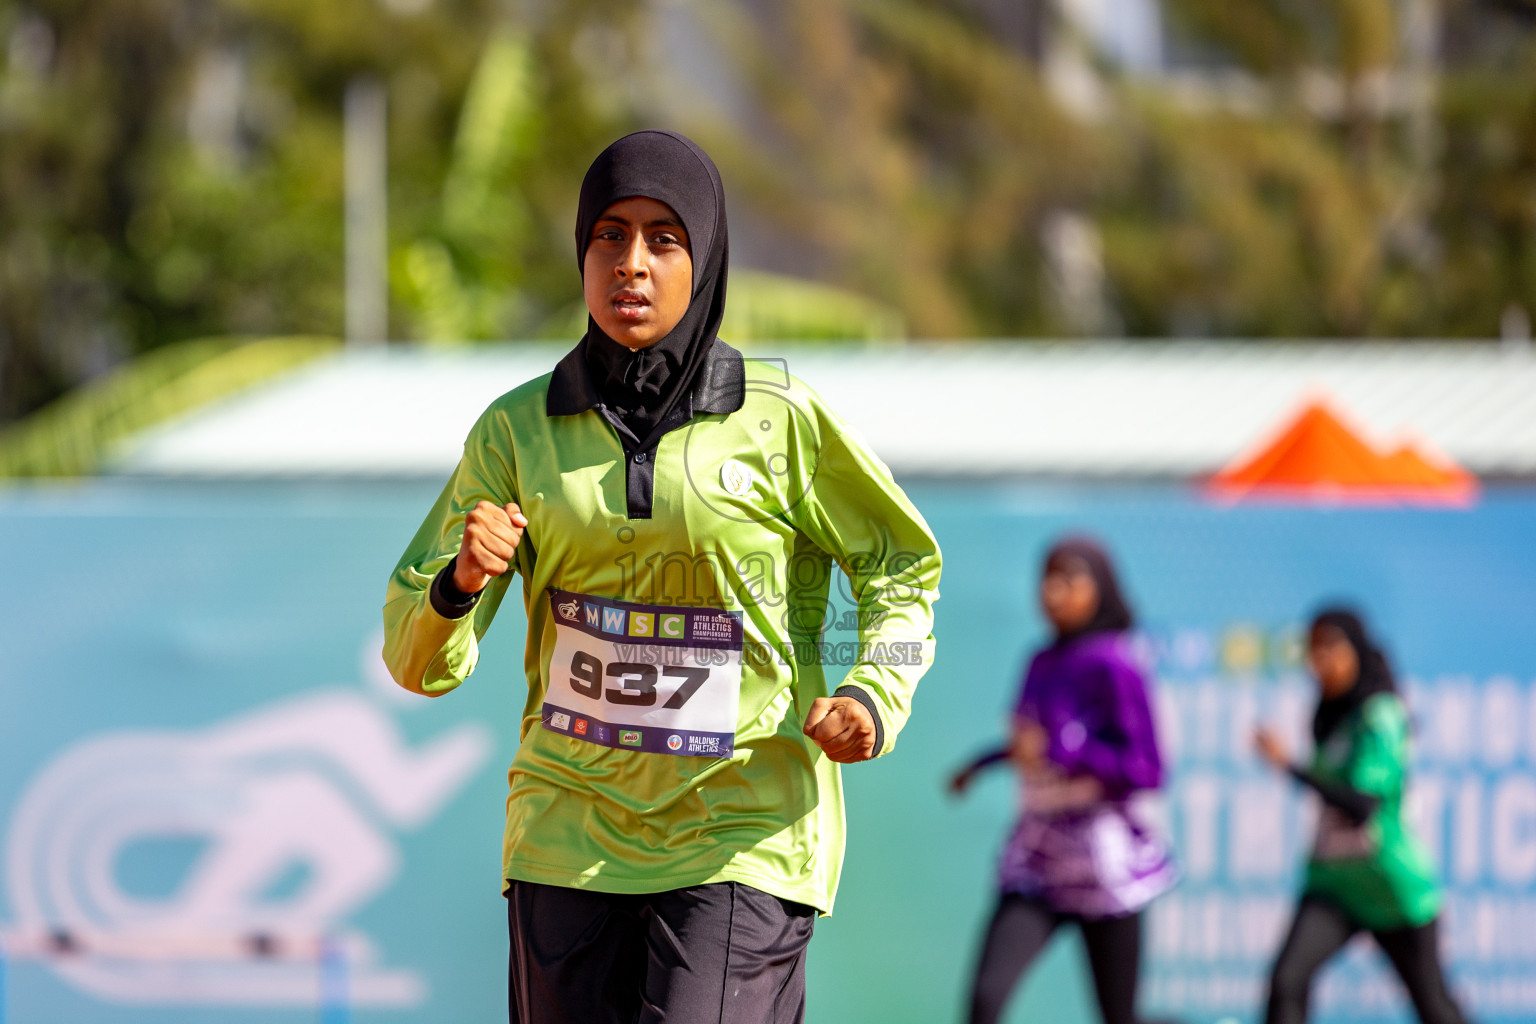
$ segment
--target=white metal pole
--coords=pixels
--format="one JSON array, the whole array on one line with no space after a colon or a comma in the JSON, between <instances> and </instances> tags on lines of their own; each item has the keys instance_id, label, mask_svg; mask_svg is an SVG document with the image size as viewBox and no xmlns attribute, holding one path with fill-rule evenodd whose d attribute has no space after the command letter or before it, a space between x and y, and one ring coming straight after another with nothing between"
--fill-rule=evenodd
<instances>
[{"instance_id":1,"label":"white metal pole","mask_svg":"<svg viewBox=\"0 0 1536 1024\"><path fill-rule=\"evenodd\" d=\"M345 328L348 345L379 343L388 339L387 195L387 108L385 86L376 78L365 76L351 80L346 90L344 105L345 219Z\"/></svg>"}]
</instances>

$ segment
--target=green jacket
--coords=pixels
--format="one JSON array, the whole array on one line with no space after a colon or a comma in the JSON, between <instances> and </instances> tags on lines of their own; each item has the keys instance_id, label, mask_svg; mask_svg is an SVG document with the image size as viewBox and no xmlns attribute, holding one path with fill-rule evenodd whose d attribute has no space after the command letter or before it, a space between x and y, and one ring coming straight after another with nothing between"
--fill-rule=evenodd
<instances>
[{"instance_id":1,"label":"green jacket","mask_svg":"<svg viewBox=\"0 0 1536 1024\"><path fill-rule=\"evenodd\" d=\"M644 893L730 880L831 912L844 850L844 813L839 769L801 731L810 702L829 693L823 664L850 665L844 684L876 714L884 755L909 715L914 689L933 659L932 615L941 557L929 528L880 460L808 387L771 362L747 361L718 341L680 425L662 436L653 453L627 451L576 355L492 403L470 432L461 462L395 568L384 609L386 663L401 686L434 697L455 688L475 669L479 645L511 581L511 572L493 580L469 615L446 619L434 602L434 578L458 551L466 512L480 500L521 505L529 524L514 561L529 625L524 663L528 694L510 772L503 877L618 893ZM859 645L822 643L834 563L848 574L851 603L831 602L834 611L858 615Z\"/></svg>"},{"instance_id":2,"label":"green jacket","mask_svg":"<svg viewBox=\"0 0 1536 1024\"><path fill-rule=\"evenodd\" d=\"M1409 719L1402 699L1390 692L1372 696L1325 740L1315 753L1311 772L1324 781L1343 783L1380 801L1372 816L1359 826L1326 804L1320 817L1317 841L1306 871L1306 892L1332 901L1363 927L1375 931L1422 925L1438 915L1442 894L1436 870L1428 851L1406 827L1402 815L1402 801L1410 755Z\"/></svg>"}]
</instances>

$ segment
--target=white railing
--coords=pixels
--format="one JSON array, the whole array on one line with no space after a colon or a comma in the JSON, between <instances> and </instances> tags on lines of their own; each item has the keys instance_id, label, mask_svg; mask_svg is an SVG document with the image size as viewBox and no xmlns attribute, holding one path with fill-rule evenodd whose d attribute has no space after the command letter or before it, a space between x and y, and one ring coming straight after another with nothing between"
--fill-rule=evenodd
<instances>
[{"instance_id":1,"label":"white railing","mask_svg":"<svg viewBox=\"0 0 1536 1024\"><path fill-rule=\"evenodd\" d=\"M319 1024L352 1024L349 967L361 951L347 937L326 934L252 930L244 933L194 933L183 931L113 931L63 926L45 930L16 930L0 933L0 1024L30 1024L10 1019L9 992L12 965L19 961L57 962L73 958L104 957L126 961L229 962L256 960L313 964L317 973L317 1007Z\"/></svg>"}]
</instances>

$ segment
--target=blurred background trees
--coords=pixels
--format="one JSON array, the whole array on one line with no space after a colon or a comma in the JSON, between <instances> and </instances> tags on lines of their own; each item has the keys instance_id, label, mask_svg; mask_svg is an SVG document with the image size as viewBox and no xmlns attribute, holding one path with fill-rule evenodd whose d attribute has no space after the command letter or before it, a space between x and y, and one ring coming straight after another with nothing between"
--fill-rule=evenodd
<instances>
[{"instance_id":1,"label":"blurred background trees","mask_svg":"<svg viewBox=\"0 0 1536 1024\"><path fill-rule=\"evenodd\" d=\"M1536 294L1536 4L1521 0L461 0L0 0L0 421L17 417L140 352L204 335L341 334L343 311L343 93L361 75L381 80L388 100L390 334L438 342L545 336L573 339L582 321L569 227L576 189L589 158L617 133L644 125L678 127L716 154L731 193L735 275L728 336L1295 336L1526 337Z\"/></svg>"}]
</instances>

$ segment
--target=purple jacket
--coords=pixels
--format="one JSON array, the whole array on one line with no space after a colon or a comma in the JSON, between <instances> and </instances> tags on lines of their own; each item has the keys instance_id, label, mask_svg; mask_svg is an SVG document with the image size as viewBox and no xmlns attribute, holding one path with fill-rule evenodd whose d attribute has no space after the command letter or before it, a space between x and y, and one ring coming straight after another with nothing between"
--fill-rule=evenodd
<instances>
[{"instance_id":1,"label":"purple jacket","mask_svg":"<svg viewBox=\"0 0 1536 1024\"><path fill-rule=\"evenodd\" d=\"M1161 788L1164 772L1154 728L1145 672L1133 657L1126 635L1119 633L1095 633L1043 649L1031 660L1014 713L1039 722L1049 736L1048 758L1067 775L1092 774L1103 784L1107 800L1125 799L1132 791Z\"/></svg>"},{"instance_id":2,"label":"purple jacket","mask_svg":"<svg viewBox=\"0 0 1536 1024\"><path fill-rule=\"evenodd\" d=\"M1134 659L1124 634L1096 633L1043 650L1031 662L1015 712L1040 723L1049 736L1048 758L1068 776L1093 775L1105 788L1102 800L1052 809L1044 789L1033 791L1026 781L1024 810L998 864L1001 889L1041 899L1060 911L1093 919L1136 912L1174 884L1178 873L1161 838L1143 823L1130 797L1134 791L1160 788L1164 772L1156 741L1145 675Z\"/></svg>"}]
</instances>

